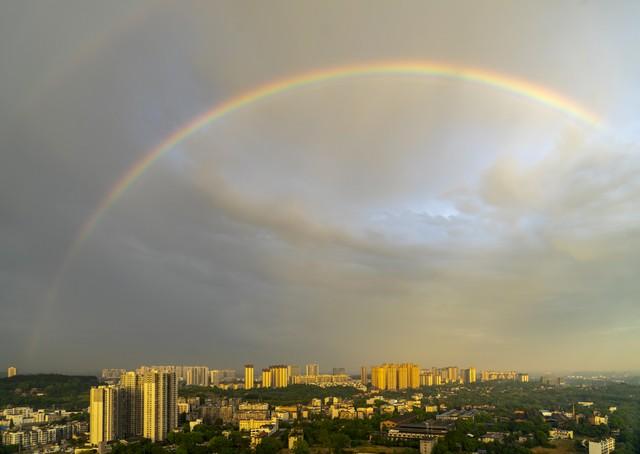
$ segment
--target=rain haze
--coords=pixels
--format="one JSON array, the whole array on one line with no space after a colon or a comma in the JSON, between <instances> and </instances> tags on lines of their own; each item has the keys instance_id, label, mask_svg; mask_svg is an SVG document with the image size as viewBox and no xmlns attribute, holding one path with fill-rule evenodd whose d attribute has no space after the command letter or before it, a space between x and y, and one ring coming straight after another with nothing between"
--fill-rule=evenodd
<instances>
[{"instance_id":1,"label":"rain haze","mask_svg":"<svg viewBox=\"0 0 640 454\"><path fill-rule=\"evenodd\" d=\"M140 364L202 364L220 368L281 363L356 368L386 361L414 361L425 367L453 364L532 371L640 370L640 117L639 2L548 2L316 2L66 1L54 2L3 2L0 7L0 360L28 372L91 372L104 367L134 367ZM233 101L234 107L185 132L200 115ZM274 92L255 92L275 81L286 81ZM144 162L162 144L162 152Z\"/></svg>"}]
</instances>

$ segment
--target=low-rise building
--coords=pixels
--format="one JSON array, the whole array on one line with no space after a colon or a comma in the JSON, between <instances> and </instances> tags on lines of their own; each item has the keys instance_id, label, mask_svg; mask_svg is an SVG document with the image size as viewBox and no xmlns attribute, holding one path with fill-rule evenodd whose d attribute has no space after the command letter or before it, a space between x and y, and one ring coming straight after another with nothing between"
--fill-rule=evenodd
<instances>
[{"instance_id":1,"label":"low-rise building","mask_svg":"<svg viewBox=\"0 0 640 454\"><path fill-rule=\"evenodd\" d=\"M612 438L607 438L600 441L590 441L588 445L588 454L609 454L614 452L615 448L615 440Z\"/></svg>"},{"instance_id":2,"label":"low-rise building","mask_svg":"<svg viewBox=\"0 0 640 454\"><path fill-rule=\"evenodd\" d=\"M566 430L555 428L551 428L549 431L549 435L550 439L555 440L573 439L574 437L574 432L571 430Z\"/></svg>"}]
</instances>

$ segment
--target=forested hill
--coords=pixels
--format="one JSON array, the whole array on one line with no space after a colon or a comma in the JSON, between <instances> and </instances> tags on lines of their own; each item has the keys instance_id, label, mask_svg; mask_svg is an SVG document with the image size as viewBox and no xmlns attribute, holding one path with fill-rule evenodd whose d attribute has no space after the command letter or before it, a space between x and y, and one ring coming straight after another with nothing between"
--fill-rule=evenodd
<instances>
[{"instance_id":1,"label":"forested hill","mask_svg":"<svg viewBox=\"0 0 640 454\"><path fill-rule=\"evenodd\" d=\"M89 398L89 389L98 383L96 376L77 376L54 374L38 374L36 375L18 375L14 377L0 379L0 407L13 406L31 406L35 408L57 408L71 410L79 410L88 406Z\"/></svg>"}]
</instances>

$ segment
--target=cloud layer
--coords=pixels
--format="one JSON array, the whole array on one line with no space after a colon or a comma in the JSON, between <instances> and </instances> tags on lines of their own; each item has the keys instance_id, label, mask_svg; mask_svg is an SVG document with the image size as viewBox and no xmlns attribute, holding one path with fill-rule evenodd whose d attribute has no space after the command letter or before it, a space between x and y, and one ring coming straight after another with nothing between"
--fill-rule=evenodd
<instances>
[{"instance_id":1,"label":"cloud layer","mask_svg":"<svg viewBox=\"0 0 640 454\"><path fill-rule=\"evenodd\" d=\"M403 3L401 8L382 3L303 5L299 3L181 3L180 8L154 1L132 10L125 4L106 7L68 1L62 7L2 5L0 27L0 134L3 152L0 170L0 358L25 370L93 371L101 367L131 367L141 363L203 363L215 367L237 367L250 360L256 364L320 362L323 369L366 365L382 361L415 361L424 366L452 364L527 369L639 369L640 289L635 275L640 255L640 154L636 114L639 61L631 46L638 38L633 2L604 10L594 3L570 3L546 12L540 4L492 5ZM47 307L47 292L79 228L120 174L176 128L215 103L271 79L315 68L364 61L407 58L451 61L508 73L555 89L606 117L607 131L591 131L536 103L487 88L458 82L416 78L373 77L322 84L260 102L225 117L178 146L143 175L109 211L64 274L56 300Z\"/></svg>"}]
</instances>

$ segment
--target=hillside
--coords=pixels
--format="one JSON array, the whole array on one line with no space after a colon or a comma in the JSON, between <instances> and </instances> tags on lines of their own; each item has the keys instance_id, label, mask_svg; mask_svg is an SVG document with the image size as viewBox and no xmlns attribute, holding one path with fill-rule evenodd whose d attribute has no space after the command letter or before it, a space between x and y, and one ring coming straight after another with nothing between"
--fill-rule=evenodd
<instances>
[{"instance_id":1,"label":"hillside","mask_svg":"<svg viewBox=\"0 0 640 454\"><path fill-rule=\"evenodd\" d=\"M90 386L95 386L98 382L96 376L74 376L54 374L39 374L35 375L20 375L10 378L0 378L0 407L13 406L31 406L35 408L47 408L52 407L73 410L83 409L88 406Z\"/></svg>"}]
</instances>

